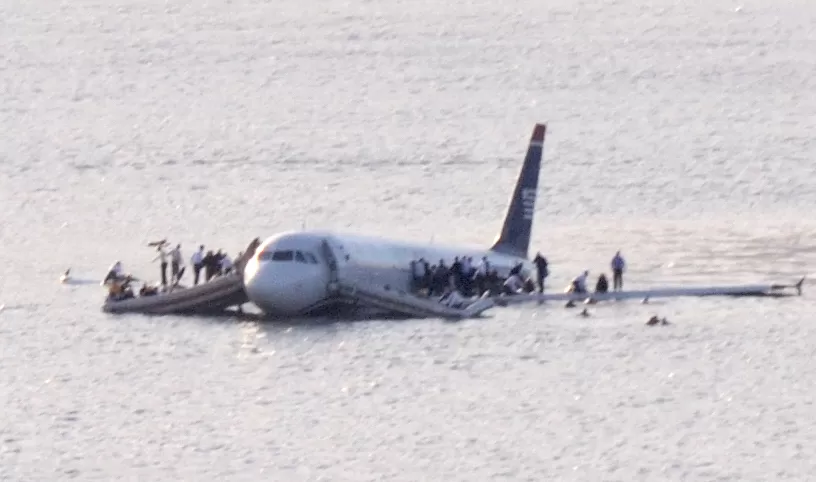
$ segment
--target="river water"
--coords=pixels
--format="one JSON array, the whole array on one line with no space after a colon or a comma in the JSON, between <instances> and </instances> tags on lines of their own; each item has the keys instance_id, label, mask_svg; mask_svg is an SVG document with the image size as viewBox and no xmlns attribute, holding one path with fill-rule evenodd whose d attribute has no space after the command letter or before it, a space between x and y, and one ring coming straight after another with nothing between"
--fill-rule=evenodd
<instances>
[{"instance_id":1,"label":"river water","mask_svg":"<svg viewBox=\"0 0 816 482\"><path fill-rule=\"evenodd\" d=\"M811 293L789 300L686 299L596 306L587 320L557 305L500 309L479 320L298 324L212 319L104 315L97 281L115 258L136 274L156 275L145 242L165 236L182 243L187 255L196 244L237 252L252 238L290 229L326 228L425 241L486 245L498 230L534 122L549 122L533 243L551 260L554 290L585 268L597 274L620 248L630 263L627 287L785 281L816 272L816 140L816 4L803 0L725 2L537 1L402 2L213 0L208 2L11 0L0 5L0 80L4 101L0 107L0 398L0 480L89 480L471 481L476 480L808 480L816 469L816 426L812 420L816 310ZM59 285L57 278L68 266L84 285ZM669 327L647 328L643 322L654 313L670 319Z\"/></svg>"}]
</instances>

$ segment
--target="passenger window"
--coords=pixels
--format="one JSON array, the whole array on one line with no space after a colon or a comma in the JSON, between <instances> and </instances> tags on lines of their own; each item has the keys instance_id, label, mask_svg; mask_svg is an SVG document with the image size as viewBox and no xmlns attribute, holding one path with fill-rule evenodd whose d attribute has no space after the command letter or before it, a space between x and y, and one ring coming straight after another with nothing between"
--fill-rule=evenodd
<instances>
[{"instance_id":1,"label":"passenger window","mask_svg":"<svg viewBox=\"0 0 816 482\"><path fill-rule=\"evenodd\" d=\"M293 251L277 251L273 253L272 258L273 261L292 261L294 256Z\"/></svg>"},{"instance_id":2,"label":"passenger window","mask_svg":"<svg viewBox=\"0 0 816 482\"><path fill-rule=\"evenodd\" d=\"M304 253L310 264L318 264L318 262L316 258L312 253L308 252Z\"/></svg>"},{"instance_id":3,"label":"passenger window","mask_svg":"<svg viewBox=\"0 0 816 482\"><path fill-rule=\"evenodd\" d=\"M302 263L307 263L306 259L302 252L300 251L296 251L295 256L296 261Z\"/></svg>"}]
</instances>

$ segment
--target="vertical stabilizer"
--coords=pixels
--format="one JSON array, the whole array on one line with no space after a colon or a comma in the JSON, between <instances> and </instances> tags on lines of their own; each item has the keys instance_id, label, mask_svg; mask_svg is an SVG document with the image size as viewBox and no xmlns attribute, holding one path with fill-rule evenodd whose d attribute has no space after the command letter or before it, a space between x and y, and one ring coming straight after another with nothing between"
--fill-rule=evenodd
<instances>
[{"instance_id":1,"label":"vertical stabilizer","mask_svg":"<svg viewBox=\"0 0 816 482\"><path fill-rule=\"evenodd\" d=\"M546 128L546 124L536 124L529 145L525 159L511 199L501 232L491 250L510 255L526 258L528 253L531 236L542 156Z\"/></svg>"}]
</instances>

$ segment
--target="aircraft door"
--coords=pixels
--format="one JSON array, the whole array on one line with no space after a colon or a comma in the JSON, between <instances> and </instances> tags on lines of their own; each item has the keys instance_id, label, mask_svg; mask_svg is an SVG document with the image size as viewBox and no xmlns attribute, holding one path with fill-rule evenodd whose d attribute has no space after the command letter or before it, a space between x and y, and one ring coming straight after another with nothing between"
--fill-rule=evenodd
<instances>
[{"instance_id":1,"label":"aircraft door","mask_svg":"<svg viewBox=\"0 0 816 482\"><path fill-rule=\"evenodd\" d=\"M326 272L326 279L328 280L327 289L330 295L335 294L338 290L339 277L338 274L338 265L337 258L330 242L326 239L321 240L320 253L323 259L324 263L320 263L323 265Z\"/></svg>"}]
</instances>

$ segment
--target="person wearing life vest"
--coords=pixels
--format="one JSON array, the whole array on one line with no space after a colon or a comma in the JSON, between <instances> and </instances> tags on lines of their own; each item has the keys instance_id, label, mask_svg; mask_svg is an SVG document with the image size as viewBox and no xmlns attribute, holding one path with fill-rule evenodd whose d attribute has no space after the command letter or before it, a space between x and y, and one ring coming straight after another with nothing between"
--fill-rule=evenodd
<instances>
[{"instance_id":1,"label":"person wearing life vest","mask_svg":"<svg viewBox=\"0 0 816 482\"><path fill-rule=\"evenodd\" d=\"M121 295L123 291L123 284L117 281L113 281L108 284L109 296L115 299Z\"/></svg>"},{"instance_id":2,"label":"person wearing life vest","mask_svg":"<svg viewBox=\"0 0 816 482\"><path fill-rule=\"evenodd\" d=\"M124 275L124 277L115 279L108 283L109 296L111 299L118 300L130 298L134 297L132 289L130 287L130 283L134 280L130 275Z\"/></svg>"}]
</instances>

